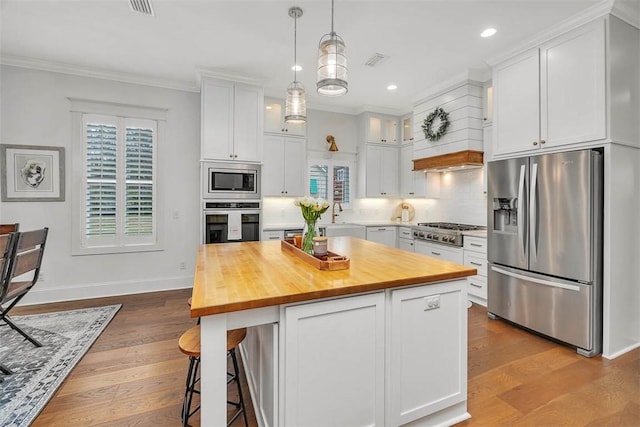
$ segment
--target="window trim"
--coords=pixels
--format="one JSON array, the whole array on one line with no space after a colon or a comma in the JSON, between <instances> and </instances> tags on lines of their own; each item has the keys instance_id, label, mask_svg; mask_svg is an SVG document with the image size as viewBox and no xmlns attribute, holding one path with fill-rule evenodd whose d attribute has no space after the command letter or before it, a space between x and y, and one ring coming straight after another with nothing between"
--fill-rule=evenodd
<instances>
[{"instance_id":1,"label":"window trim","mask_svg":"<svg viewBox=\"0 0 640 427\"><path fill-rule=\"evenodd\" d=\"M159 165L159 152L165 133L167 110L151 107L147 107L73 99L69 98L71 106L72 130L72 148L71 152L72 176L72 255L86 255L143 252L164 250L162 229L159 225L163 223L161 204ZM85 116L108 116L116 119L126 126L141 121L154 121L156 126L153 154L153 237L125 236L121 227L121 233L113 237L105 238L91 238L89 242L85 233L85 194L86 190L85 167L86 150L85 143ZM118 155L118 171L124 167L125 155ZM118 212L123 213L125 209L125 200L118 200ZM126 185L126 181L119 179L117 186L123 189ZM119 217L118 222L124 224L124 217Z\"/></svg>"}]
</instances>

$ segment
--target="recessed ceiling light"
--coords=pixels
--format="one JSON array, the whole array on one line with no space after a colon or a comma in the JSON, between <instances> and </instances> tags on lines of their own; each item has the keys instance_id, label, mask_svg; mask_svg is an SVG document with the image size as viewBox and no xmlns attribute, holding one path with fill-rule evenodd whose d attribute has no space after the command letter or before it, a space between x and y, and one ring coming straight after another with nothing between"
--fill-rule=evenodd
<instances>
[{"instance_id":1,"label":"recessed ceiling light","mask_svg":"<svg viewBox=\"0 0 640 427\"><path fill-rule=\"evenodd\" d=\"M392 91L396 90L397 89L397 85L393 84L391 84L387 86L387 90Z\"/></svg>"},{"instance_id":2,"label":"recessed ceiling light","mask_svg":"<svg viewBox=\"0 0 640 427\"><path fill-rule=\"evenodd\" d=\"M494 28L487 28L479 35L484 38L485 38L493 36L498 31Z\"/></svg>"},{"instance_id":3,"label":"recessed ceiling light","mask_svg":"<svg viewBox=\"0 0 640 427\"><path fill-rule=\"evenodd\" d=\"M301 71L302 69L303 68L299 65L293 65L291 68L291 70L296 71Z\"/></svg>"}]
</instances>

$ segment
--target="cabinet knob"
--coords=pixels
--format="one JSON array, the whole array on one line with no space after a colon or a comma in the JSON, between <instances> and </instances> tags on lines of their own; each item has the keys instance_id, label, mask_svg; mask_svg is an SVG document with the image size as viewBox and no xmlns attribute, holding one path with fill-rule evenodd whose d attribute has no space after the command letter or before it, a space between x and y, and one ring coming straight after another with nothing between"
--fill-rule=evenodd
<instances>
[{"instance_id":1,"label":"cabinet knob","mask_svg":"<svg viewBox=\"0 0 640 427\"><path fill-rule=\"evenodd\" d=\"M234 153L234 158L237 158L238 156L239 155L235 155Z\"/></svg>"},{"instance_id":2,"label":"cabinet knob","mask_svg":"<svg viewBox=\"0 0 640 427\"><path fill-rule=\"evenodd\" d=\"M233 154L230 154L229 157L232 158L233 158Z\"/></svg>"},{"instance_id":3,"label":"cabinet knob","mask_svg":"<svg viewBox=\"0 0 640 427\"><path fill-rule=\"evenodd\" d=\"M538 145L538 142L537 141L533 141L533 145L536 146Z\"/></svg>"},{"instance_id":4,"label":"cabinet knob","mask_svg":"<svg viewBox=\"0 0 640 427\"><path fill-rule=\"evenodd\" d=\"M547 142L545 140L541 140L540 143L540 144L544 144Z\"/></svg>"}]
</instances>

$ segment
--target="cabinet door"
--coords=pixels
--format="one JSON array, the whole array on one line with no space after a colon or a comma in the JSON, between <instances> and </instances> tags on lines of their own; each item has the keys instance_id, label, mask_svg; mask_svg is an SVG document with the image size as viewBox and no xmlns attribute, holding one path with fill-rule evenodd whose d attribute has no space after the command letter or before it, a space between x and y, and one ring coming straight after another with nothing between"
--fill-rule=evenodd
<instances>
[{"instance_id":1,"label":"cabinet door","mask_svg":"<svg viewBox=\"0 0 640 427\"><path fill-rule=\"evenodd\" d=\"M383 426L385 401L384 389L385 337L384 292L286 307L284 311L284 352L287 362L282 365L284 372L284 419L282 424L286 426Z\"/></svg>"},{"instance_id":2,"label":"cabinet door","mask_svg":"<svg viewBox=\"0 0 640 427\"><path fill-rule=\"evenodd\" d=\"M388 364L390 372L389 390L390 404L389 425L395 426L405 424L453 405L466 400L467 392L466 376L467 362L467 338L466 279L439 285L419 286L391 291L391 327L389 337L390 360Z\"/></svg>"},{"instance_id":3,"label":"cabinet door","mask_svg":"<svg viewBox=\"0 0 640 427\"><path fill-rule=\"evenodd\" d=\"M413 114L408 115L403 117L401 121L401 130L402 136L401 141L404 143L410 142L414 140L413 133Z\"/></svg>"},{"instance_id":4,"label":"cabinet door","mask_svg":"<svg viewBox=\"0 0 640 427\"><path fill-rule=\"evenodd\" d=\"M284 172L284 187L285 195L291 197L296 196L305 196L306 182L305 176L306 168L306 140L299 138L285 138L283 174Z\"/></svg>"},{"instance_id":5,"label":"cabinet door","mask_svg":"<svg viewBox=\"0 0 640 427\"><path fill-rule=\"evenodd\" d=\"M281 136L269 135L265 135L263 140L264 146L264 151L263 162L261 172L262 192L262 196L283 196L285 191L284 186L284 182L285 158L284 154L285 138Z\"/></svg>"},{"instance_id":6,"label":"cabinet door","mask_svg":"<svg viewBox=\"0 0 640 427\"><path fill-rule=\"evenodd\" d=\"M495 67L493 79L494 87L494 95L495 141L494 154L501 154L519 152L540 148L539 63L539 52L537 48L525 54L512 59Z\"/></svg>"},{"instance_id":7,"label":"cabinet door","mask_svg":"<svg viewBox=\"0 0 640 427\"><path fill-rule=\"evenodd\" d=\"M397 247L397 242L396 227L367 227L366 234L366 240L386 245L392 247Z\"/></svg>"},{"instance_id":8,"label":"cabinet door","mask_svg":"<svg viewBox=\"0 0 640 427\"><path fill-rule=\"evenodd\" d=\"M284 114L284 107L282 101L270 99L265 98L264 104L264 132L275 133L279 134L284 132L283 120Z\"/></svg>"},{"instance_id":9,"label":"cabinet door","mask_svg":"<svg viewBox=\"0 0 640 427\"><path fill-rule=\"evenodd\" d=\"M234 94L234 124L233 128L234 136L234 160L241 161L262 161L263 112L263 94L262 89L253 86L236 84Z\"/></svg>"},{"instance_id":10,"label":"cabinet door","mask_svg":"<svg viewBox=\"0 0 640 427\"><path fill-rule=\"evenodd\" d=\"M365 179L366 183L366 197L380 197L382 194L382 186L383 174L381 169L382 159L384 155L383 147L377 146L366 146L366 175Z\"/></svg>"},{"instance_id":11,"label":"cabinet door","mask_svg":"<svg viewBox=\"0 0 640 427\"><path fill-rule=\"evenodd\" d=\"M203 159L210 159L233 160L233 100L234 92L233 83L214 80L210 80L204 79L202 83L201 102L201 110L202 153Z\"/></svg>"},{"instance_id":12,"label":"cabinet door","mask_svg":"<svg viewBox=\"0 0 640 427\"><path fill-rule=\"evenodd\" d=\"M414 241L411 239L398 238L398 248L404 250L411 252L414 252Z\"/></svg>"},{"instance_id":13,"label":"cabinet door","mask_svg":"<svg viewBox=\"0 0 640 427\"><path fill-rule=\"evenodd\" d=\"M398 135L398 119L389 117L384 119L383 134L383 142L388 143L397 143L399 138Z\"/></svg>"},{"instance_id":14,"label":"cabinet door","mask_svg":"<svg viewBox=\"0 0 640 427\"><path fill-rule=\"evenodd\" d=\"M380 167L382 178L380 185L381 193L385 196L399 196L399 180L398 165L399 155L397 147L383 147L382 161Z\"/></svg>"},{"instance_id":15,"label":"cabinet door","mask_svg":"<svg viewBox=\"0 0 640 427\"><path fill-rule=\"evenodd\" d=\"M383 121L382 117L378 116L374 116L370 115L367 122L367 130L366 134L367 136L366 141L368 142L379 143L384 142L383 131Z\"/></svg>"},{"instance_id":16,"label":"cabinet door","mask_svg":"<svg viewBox=\"0 0 640 427\"><path fill-rule=\"evenodd\" d=\"M541 61L541 70L546 71L541 73L541 139L547 141L543 147L598 140L606 138L605 59L605 40L604 21L598 20L553 40L542 46L540 51Z\"/></svg>"},{"instance_id":17,"label":"cabinet door","mask_svg":"<svg viewBox=\"0 0 640 427\"><path fill-rule=\"evenodd\" d=\"M399 174L400 182L400 195L403 197L425 197L426 193L426 177L424 171L413 171L413 148L412 144L408 144L401 147L400 152Z\"/></svg>"}]
</instances>

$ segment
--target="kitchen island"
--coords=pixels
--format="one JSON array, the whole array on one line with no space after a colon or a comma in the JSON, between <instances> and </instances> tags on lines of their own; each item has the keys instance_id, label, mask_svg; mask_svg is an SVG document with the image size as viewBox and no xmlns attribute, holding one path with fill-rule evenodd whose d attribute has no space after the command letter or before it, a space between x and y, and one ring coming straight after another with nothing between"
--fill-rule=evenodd
<instances>
[{"instance_id":1,"label":"kitchen island","mask_svg":"<svg viewBox=\"0 0 640 427\"><path fill-rule=\"evenodd\" d=\"M242 350L257 418L266 425L414 425L453 424L470 417L466 410L467 354L466 277L476 273L475 269L351 237L337 237L329 239L329 251L350 257L350 269L335 271L321 271L282 249L277 241L201 245L198 252L191 310L192 317L201 317L201 418L203 426L226 425L226 330L242 327L250 328Z\"/></svg>"}]
</instances>

